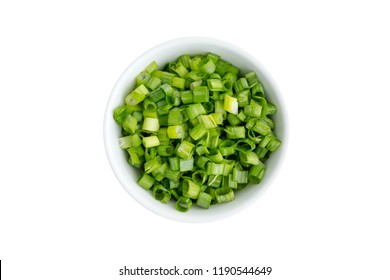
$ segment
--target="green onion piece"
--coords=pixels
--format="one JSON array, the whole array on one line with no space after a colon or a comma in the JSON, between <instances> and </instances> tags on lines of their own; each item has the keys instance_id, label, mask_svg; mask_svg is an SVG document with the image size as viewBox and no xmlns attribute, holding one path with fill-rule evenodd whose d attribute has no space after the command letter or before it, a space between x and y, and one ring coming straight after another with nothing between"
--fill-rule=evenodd
<instances>
[{"instance_id":1,"label":"green onion piece","mask_svg":"<svg viewBox=\"0 0 390 280\"><path fill-rule=\"evenodd\" d=\"M143 71L139 73L136 78L136 85L138 86L142 84L145 85L147 84L151 77L150 73L146 71Z\"/></svg>"},{"instance_id":2,"label":"green onion piece","mask_svg":"<svg viewBox=\"0 0 390 280\"><path fill-rule=\"evenodd\" d=\"M155 180L160 182L161 181L166 177L166 173L169 168L167 162L164 162L163 164L153 171L152 170L152 175L155 179Z\"/></svg>"},{"instance_id":3,"label":"green onion piece","mask_svg":"<svg viewBox=\"0 0 390 280\"><path fill-rule=\"evenodd\" d=\"M147 87L153 91L157 89L161 84L162 82L159 78L155 77L151 77L146 84Z\"/></svg>"},{"instance_id":4,"label":"green onion piece","mask_svg":"<svg viewBox=\"0 0 390 280\"><path fill-rule=\"evenodd\" d=\"M193 89L193 99L194 103L199 103L208 102L209 100L209 91L207 87L205 86L200 86Z\"/></svg>"},{"instance_id":5,"label":"green onion piece","mask_svg":"<svg viewBox=\"0 0 390 280\"><path fill-rule=\"evenodd\" d=\"M198 196L198 198L196 202L197 205L203 208L208 209L210 206L212 198L212 195L209 194L205 192L200 192Z\"/></svg>"},{"instance_id":6,"label":"green onion piece","mask_svg":"<svg viewBox=\"0 0 390 280\"><path fill-rule=\"evenodd\" d=\"M176 151L176 155L184 159L188 159L192 157L195 147L195 145L185 140L183 140L179 145Z\"/></svg>"},{"instance_id":7,"label":"green onion piece","mask_svg":"<svg viewBox=\"0 0 390 280\"><path fill-rule=\"evenodd\" d=\"M169 145L164 145L166 146L158 146L157 148L157 152L160 156L164 156L169 157L172 155L173 155L174 151L174 147Z\"/></svg>"},{"instance_id":8,"label":"green onion piece","mask_svg":"<svg viewBox=\"0 0 390 280\"><path fill-rule=\"evenodd\" d=\"M280 146L281 145L281 141L276 138L273 137L267 145L267 149L272 152L276 151Z\"/></svg>"},{"instance_id":9,"label":"green onion piece","mask_svg":"<svg viewBox=\"0 0 390 280\"><path fill-rule=\"evenodd\" d=\"M156 112L157 108L157 107L156 103L152 101L148 98L144 100L143 105L145 111L150 112Z\"/></svg>"},{"instance_id":10,"label":"green onion piece","mask_svg":"<svg viewBox=\"0 0 390 280\"><path fill-rule=\"evenodd\" d=\"M253 87L255 84L259 82L259 81L255 72L252 71L245 74L245 77L249 85L249 87Z\"/></svg>"},{"instance_id":11,"label":"green onion piece","mask_svg":"<svg viewBox=\"0 0 390 280\"><path fill-rule=\"evenodd\" d=\"M207 186L214 188L219 188L221 184L223 176L221 175L210 175L208 178Z\"/></svg>"},{"instance_id":12,"label":"green onion piece","mask_svg":"<svg viewBox=\"0 0 390 280\"><path fill-rule=\"evenodd\" d=\"M210 149L209 151L208 158L212 161L218 163L220 163L224 161L224 159L220 151L216 149Z\"/></svg>"},{"instance_id":13,"label":"green onion piece","mask_svg":"<svg viewBox=\"0 0 390 280\"><path fill-rule=\"evenodd\" d=\"M169 160L169 165L171 170L175 171L179 171L180 169L179 158L177 157L171 157L170 155Z\"/></svg>"},{"instance_id":14,"label":"green onion piece","mask_svg":"<svg viewBox=\"0 0 390 280\"><path fill-rule=\"evenodd\" d=\"M167 93L166 96L166 103L170 105L169 109L173 106L179 106L181 102L180 96L180 92L176 89L174 89L171 93Z\"/></svg>"},{"instance_id":15,"label":"green onion piece","mask_svg":"<svg viewBox=\"0 0 390 280\"><path fill-rule=\"evenodd\" d=\"M271 115L276 113L277 109L276 105L275 105L272 103L267 103L267 106L266 115Z\"/></svg>"},{"instance_id":16,"label":"green onion piece","mask_svg":"<svg viewBox=\"0 0 390 280\"><path fill-rule=\"evenodd\" d=\"M134 147L130 147L127 149L129 156L128 162L132 165L138 168L141 167L141 166L143 162L140 158L135 148Z\"/></svg>"},{"instance_id":17,"label":"green onion piece","mask_svg":"<svg viewBox=\"0 0 390 280\"><path fill-rule=\"evenodd\" d=\"M248 178L249 176L249 182L253 183L258 184L260 183L264 175L266 168L264 164L262 163L259 165L254 165L249 169L249 173Z\"/></svg>"},{"instance_id":18,"label":"green onion piece","mask_svg":"<svg viewBox=\"0 0 390 280\"><path fill-rule=\"evenodd\" d=\"M207 165L207 173L211 175L219 175L223 174L224 165L219 163L208 162Z\"/></svg>"},{"instance_id":19,"label":"green onion piece","mask_svg":"<svg viewBox=\"0 0 390 280\"><path fill-rule=\"evenodd\" d=\"M219 62L220 56L216 54L209 52L211 53L208 53L206 57L211 59L215 65L216 63L217 65L218 60Z\"/></svg>"},{"instance_id":20,"label":"green onion piece","mask_svg":"<svg viewBox=\"0 0 390 280\"><path fill-rule=\"evenodd\" d=\"M235 126L236 126L242 123L242 121L237 117L239 116L235 115L229 113L227 117L227 119L230 124L230 125Z\"/></svg>"},{"instance_id":21,"label":"green onion piece","mask_svg":"<svg viewBox=\"0 0 390 280\"><path fill-rule=\"evenodd\" d=\"M251 100L250 105L245 106L244 108L244 112L247 116L251 117L260 118L261 116L263 107L255 101L253 100Z\"/></svg>"},{"instance_id":22,"label":"green onion piece","mask_svg":"<svg viewBox=\"0 0 390 280\"><path fill-rule=\"evenodd\" d=\"M244 184L248 182L248 171L244 169L242 165L241 164L237 162L234 166L232 175L233 180L237 182L239 184Z\"/></svg>"},{"instance_id":23,"label":"green onion piece","mask_svg":"<svg viewBox=\"0 0 390 280\"><path fill-rule=\"evenodd\" d=\"M125 100L126 104L133 105L135 105L143 101L146 97L149 92L147 88L142 84L139 86L127 96L126 96Z\"/></svg>"},{"instance_id":24,"label":"green onion piece","mask_svg":"<svg viewBox=\"0 0 390 280\"><path fill-rule=\"evenodd\" d=\"M232 140L226 139L228 140L224 140L219 144L218 148L222 155L222 156L227 157L227 156L235 154L236 150L236 143Z\"/></svg>"},{"instance_id":25,"label":"green onion piece","mask_svg":"<svg viewBox=\"0 0 390 280\"><path fill-rule=\"evenodd\" d=\"M203 57L203 56L198 55L194 57L193 57L190 62L190 69L193 71L199 71L200 69L200 65L202 61Z\"/></svg>"},{"instance_id":26,"label":"green onion piece","mask_svg":"<svg viewBox=\"0 0 390 280\"><path fill-rule=\"evenodd\" d=\"M155 181L153 177L145 173L144 173L141 178L137 181L138 185L139 185L145 189L148 190L152 187Z\"/></svg>"},{"instance_id":27,"label":"green onion piece","mask_svg":"<svg viewBox=\"0 0 390 280\"><path fill-rule=\"evenodd\" d=\"M225 95L224 100L224 110L228 111L229 113L237 115L238 113L238 104L237 99L228 95Z\"/></svg>"},{"instance_id":28,"label":"green onion piece","mask_svg":"<svg viewBox=\"0 0 390 280\"><path fill-rule=\"evenodd\" d=\"M151 136L147 137L144 137L142 140L142 142L145 148L149 148L159 146L160 144L160 142L157 136Z\"/></svg>"},{"instance_id":29,"label":"green onion piece","mask_svg":"<svg viewBox=\"0 0 390 280\"><path fill-rule=\"evenodd\" d=\"M145 173L151 173L155 170L159 168L162 164L161 163L161 158L158 156L153 158L149 160L147 160L144 164L144 169Z\"/></svg>"},{"instance_id":30,"label":"green onion piece","mask_svg":"<svg viewBox=\"0 0 390 280\"><path fill-rule=\"evenodd\" d=\"M122 137L118 139L118 142L121 149L126 149L131 147L132 145L132 141L131 136L124 136L126 137Z\"/></svg>"},{"instance_id":31,"label":"green onion piece","mask_svg":"<svg viewBox=\"0 0 390 280\"><path fill-rule=\"evenodd\" d=\"M218 100L220 101L215 101L214 105L215 111L215 113L221 113L223 117L223 119L226 119L227 113L225 109L224 108L224 101L222 100Z\"/></svg>"},{"instance_id":32,"label":"green onion piece","mask_svg":"<svg viewBox=\"0 0 390 280\"><path fill-rule=\"evenodd\" d=\"M208 175L205 170L196 170L192 175L192 179L195 183L199 185L203 185L206 182Z\"/></svg>"},{"instance_id":33,"label":"green onion piece","mask_svg":"<svg viewBox=\"0 0 390 280\"><path fill-rule=\"evenodd\" d=\"M168 115L158 115L158 116L160 127L163 126L168 126Z\"/></svg>"},{"instance_id":34,"label":"green onion piece","mask_svg":"<svg viewBox=\"0 0 390 280\"><path fill-rule=\"evenodd\" d=\"M169 126L167 130L168 137L171 139L180 139L184 138L185 134L184 126L182 125L177 125L173 126Z\"/></svg>"},{"instance_id":35,"label":"green onion piece","mask_svg":"<svg viewBox=\"0 0 390 280\"><path fill-rule=\"evenodd\" d=\"M159 124L159 120L156 118L145 118L143 123L142 130L148 132L158 132L159 128L160 128Z\"/></svg>"},{"instance_id":36,"label":"green onion piece","mask_svg":"<svg viewBox=\"0 0 390 280\"><path fill-rule=\"evenodd\" d=\"M207 85L210 91L222 91L224 90L224 86L221 80L219 79L208 79L207 81Z\"/></svg>"},{"instance_id":37,"label":"green onion piece","mask_svg":"<svg viewBox=\"0 0 390 280\"><path fill-rule=\"evenodd\" d=\"M197 88L201 86L202 86L203 82L202 80L197 80L199 81L195 81L190 84L190 90L192 91Z\"/></svg>"},{"instance_id":38,"label":"green onion piece","mask_svg":"<svg viewBox=\"0 0 390 280\"><path fill-rule=\"evenodd\" d=\"M131 146L136 148L142 144L142 140L138 134L134 134L130 136L129 137L129 141L130 139Z\"/></svg>"},{"instance_id":39,"label":"green onion piece","mask_svg":"<svg viewBox=\"0 0 390 280\"><path fill-rule=\"evenodd\" d=\"M187 78L192 80L193 81L198 81L203 79L205 75L203 75L205 74L199 71L191 71L191 73L190 71L186 77Z\"/></svg>"},{"instance_id":40,"label":"green onion piece","mask_svg":"<svg viewBox=\"0 0 390 280\"><path fill-rule=\"evenodd\" d=\"M246 138L245 139L241 139L236 142L236 150L238 151L245 152L254 150L256 147L256 145L254 141L250 139Z\"/></svg>"},{"instance_id":41,"label":"green onion piece","mask_svg":"<svg viewBox=\"0 0 390 280\"><path fill-rule=\"evenodd\" d=\"M270 127L264 122L260 120L258 120L253 128L252 127L253 131L254 131L264 136L269 134L273 132L272 131Z\"/></svg>"},{"instance_id":42,"label":"green onion piece","mask_svg":"<svg viewBox=\"0 0 390 280\"><path fill-rule=\"evenodd\" d=\"M187 113L189 118L192 119L193 119L199 116L200 115L206 114L206 111L202 104L198 104L200 103L196 104L192 104L187 107L186 110Z\"/></svg>"},{"instance_id":43,"label":"green onion piece","mask_svg":"<svg viewBox=\"0 0 390 280\"><path fill-rule=\"evenodd\" d=\"M248 105L249 105L250 90L244 90L240 92L237 95L238 106L240 107L244 107Z\"/></svg>"},{"instance_id":44,"label":"green onion piece","mask_svg":"<svg viewBox=\"0 0 390 280\"><path fill-rule=\"evenodd\" d=\"M216 68L216 66L211 58L207 57L209 58L205 58L201 63L200 69L203 73L208 74L210 74L214 72Z\"/></svg>"},{"instance_id":45,"label":"green onion piece","mask_svg":"<svg viewBox=\"0 0 390 280\"><path fill-rule=\"evenodd\" d=\"M152 73L154 71L158 69L158 64L154 61L152 61L145 69L148 73Z\"/></svg>"},{"instance_id":46,"label":"green onion piece","mask_svg":"<svg viewBox=\"0 0 390 280\"><path fill-rule=\"evenodd\" d=\"M176 182L180 180L180 177L182 173L179 170L175 171L169 168L167 168L164 174L164 176L170 180L171 181L176 181Z\"/></svg>"},{"instance_id":47,"label":"green onion piece","mask_svg":"<svg viewBox=\"0 0 390 280\"><path fill-rule=\"evenodd\" d=\"M234 89L236 93L242 92L243 90L248 89L250 88L247 80L245 79L247 78L241 78L235 82L234 85Z\"/></svg>"},{"instance_id":48,"label":"green onion piece","mask_svg":"<svg viewBox=\"0 0 390 280\"><path fill-rule=\"evenodd\" d=\"M202 104L204 108L206 111L206 113L210 113L214 112L214 104L211 102L205 102Z\"/></svg>"},{"instance_id":49,"label":"green onion piece","mask_svg":"<svg viewBox=\"0 0 390 280\"><path fill-rule=\"evenodd\" d=\"M184 180L182 184L182 188L183 196L194 199L198 199L197 198L200 192L200 186L194 183L193 181L189 180Z\"/></svg>"},{"instance_id":50,"label":"green onion piece","mask_svg":"<svg viewBox=\"0 0 390 280\"><path fill-rule=\"evenodd\" d=\"M193 127L189 133L189 134L195 141L203 137L207 132L203 127L202 125L198 124L197 125Z\"/></svg>"},{"instance_id":51,"label":"green onion piece","mask_svg":"<svg viewBox=\"0 0 390 280\"><path fill-rule=\"evenodd\" d=\"M256 153L252 151L246 151L244 152L240 152L239 155L241 160L245 163L251 165L259 165L260 163L260 161Z\"/></svg>"},{"instance_id":52,"label":"green onion piece","mask_svg":"<svg viewBox=\"0 0 390 280\"><path fill-rule=\"evenodd\" d=\"M122 126L125 131L131 134L135 133L138 121L137 120L134 116L130 115L127 115L126 119L124 121Z\"/></svg>"},{"instance_id":53,"label":"green onion piece","mask_svg":"<svg viewBox=\"0 0 390 280\"><path fill-rule=\"evenodd\" d=\"M192 91L188 90L186 91L182 91L181 94L181 100L183 104L188 104L193 103L193 95Z\"/></svg>"},{"instance_id":54,"label":"green onion piece","mask_svg":"<svg viewBox=\"0 0 390 280\"><path fill-rule=\"evenodd\" d=\"M215 72L222 76L227 72L231 64L231 63L225 61L221 59L216 63L216 68Z\"/></svg>"},{"instance_id":55,"label":"green onion piece","mask_svg":"<svg viewBox=\"0 0 390 280\"><path fill-rule=\"evenodd\" d=\"M186 54L187 55L183 55L179 57L179 62L187 69L191 68L190 67L191 58L190 55Z\"/></svg>"},{"instance_id":56,"label":"green onion piece","mask_svg":"<svg viewBox=\"0 0 390 280\"><path fill-rule=\"evenodd\" d=\"M174 77L173 77L170 83L171 86L181 89L184 89L185 87L185 80L184 78Z\"/></svg>"},{"instance_id":57,"label":"green onion piece","mask_svg":"<svg viewBox=\"0 0 390 280\"><path fill-rule=\"evenodd\" d=\"M265 92L263 87L261 83L257 82L259 83L255 83L251 89L252 99L257 100L257 98L261 97L265 97Z\"/></svg>"},{"instance_id":58,"label":"green onion piece","mask_svg":"<svg viewBox=\"0 0 390 280\"><path fill-rule=\"evenodd\" d=\"M186 212L191 208L192 204L192 200L190 198L182 196L176 201L175 206L176 209L181 212Z\"/></svg>"},{"instance_id":59,"label":"green onion piece","mask_svg":"<svg viewBox=\"0 0 390 280\"><path fill-rule=\"evenodd\" d=\"M200 156L208 153L208 148L206 146L200 145L198 146L197 146L195 150L197 154L198 155Z\"/></svg>"},{"instance_id":60,"label":"green onion piece","mask_svg":"<svg viewBox=\"0 0 390 280\"><path fill-rule=\"evenodd\" d=\"M245 127L243 126L227 126L225 130L228 139L236 139L245 138Z\"/></svg>"},{"instance_id":61,"label":"green onion piece","mask_svg":"<svg viewBox=\"0 0 390 280\"><path fill-rule=\"evenodd\" d=\"M179 125L183 124L184 120L184 117L182 113L181 109L177 108L174 108L170 110L168 116L168 125L170 126Z\"/></svg>"},{"instance_id":62,"label":"green onion piece","mask_svg":"<svg viewBox=\"0 0 390 280\"><path fill-rule=\"evenodd\" d=\"M147 97L151 100L149 101L155 102L165 99L165 93L161 90L163 89L159 88L158 89L150 93L149 97Z\"/></svg>"},{"instance_id":63,"label":"green onion piece","mask_svg":"<svg viewBox=\"0 0 390 280\"><path fill-rule=\"evenodd\" d=\"M198 119L199 123L204 129L208 129L217 127L217 125L214 119L211 115L201 115L197 117L199 118Z\"/></svg>"},{"instance_id":64,"label":"green onion piece","mask_svg":"<svg viewBox=\"0 0 390 280\"><path fill-rule=\"evenodd\" d=\"M182 78L186 77L189 72L185 66L180 62L176 65L176 69L173 70Z\"/></svg>"},{"instance_id":65,"label":"green onion piece","mask_svg":"<svg viewBox=\"0 0 390 280\"><path fill-rule=\"evenodd\" d=\"M224 166L222 175L225 176L227 176L232 173L234 167L235 161L233 160L225 160L223 163Z\"/></svg>"},{"instance_id":66,"label":"green onion piece","mask_svg":"<svg viewBox=\"0 0 390 280\"><path fill-rule=\"evenodd\" d=\"M232 201L235 198L233 190L227 187L223 187L215 190L215 198L218 203L223 203Z\"/></svg>"},{"instance_id":67,"label":"green onion piece","mask_svg":"<svg viewBox=\"0 0 390 280\"><path fill-rule=\"evenodd\" d=\"M164 83L170 84L169 83L171 82L172 78L176 76L176 74L171 73L164 71L158 70L156 70L151 73L152 75L153 76L158 78Z\"/></svg>"},{"instance_id":68,"label":"green onion piece","mask_svg":"<svg viewBox=\"0 0 390 280\"><path fill-rule=\"evenodd\" d=\"M171 198L171 192L163 186L159 184L154 187L153 188L153 195L156 200L158 200L163 203L168 203Z\"/></svg>"},{"instance_id":69,"label":"green onion piece","mask_svg":"<svg viewBox=\"0 0 390 280\"><path fill-rule=\"evenodd\" d=\"M197 167L201 169L206 170L207 168L207 164L210 160L209 158L202 156L200 156L196 158L196 162L195 162Z\"/></svg>"},{"instance_id":70,"label":"green onion piece","mask_svg":"<svg viewBox=\"0 0 390 280\"><path fill-rule=\"evenodd\" d=\"M218 112L216 113L212 113L211 116L216 124L218 125L222 125L224 121L223 114L224 113Z\"/></svg>"}]
</instances>

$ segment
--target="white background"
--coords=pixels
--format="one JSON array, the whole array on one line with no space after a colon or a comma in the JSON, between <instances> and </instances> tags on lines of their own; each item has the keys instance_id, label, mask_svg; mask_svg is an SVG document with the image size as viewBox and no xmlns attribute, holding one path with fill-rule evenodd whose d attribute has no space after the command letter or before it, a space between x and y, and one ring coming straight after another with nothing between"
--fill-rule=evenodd
<instances>
[{"instance_id":1,"label":"white background","mask_svg":"<svg viewBox=\"0 0 390 280\"><path fill-rule=\"evenodd\" d=\"M390 82L390 16L386 1L74 1L1 1L0 6L0 142L0 255L3 279L127 279L118 275L118 269L126 265L130 267L197 267L210 269L214 266L272 266L274 270L269 279L390 279L390 230L389 226L390 170ZM165 219L146 210L127 194L114 176L105 154L102 134L105 105L116 81L127 66L146 50L164 41L185 36L208 36L226 40L247 50L262 62L279 85L287 106L290 136L287 157L273 185L257 203L231 218L207 224L185 224Z\"/></svg>"}]
</instances>

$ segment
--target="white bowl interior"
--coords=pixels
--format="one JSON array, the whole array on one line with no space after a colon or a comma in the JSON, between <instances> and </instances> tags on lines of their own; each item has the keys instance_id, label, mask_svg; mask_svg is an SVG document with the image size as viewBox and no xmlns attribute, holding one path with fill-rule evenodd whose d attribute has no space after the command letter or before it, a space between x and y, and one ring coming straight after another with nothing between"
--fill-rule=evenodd
<instances>
[{"instance_id":1,"label":"white bowl interior","mask_svg":"<svg viewBox=\"0 0 390 280\"><path fill-rule=\"evenodd\" d=\"M186 222L209 222L230 216L240 211L258 199L271 184L272 179L276 174L286 149L287 137L285 111L281 95L271 77L256 59L245 51L229 43L215 39L199 37L189 37L170 41L154 47L137 58L125 71L119 79L112 92L107 105L104 122L104 137L106 150L109 161L115 174L122 185L129 194L143 206L157 214L174 220ZM245 72L252 70L255 71L265 88L267 99L277 105L278 109L277 114L273 116L276 126L275 133L283 143L279 150L273 153L266 163L267 171L260 185L250 185L242 191L236 192L236 197L234 201L224 204L212 205L208 210L193 206L187 213L182 213L176 210L172 201L169 206L154 199L150 191L146 191L136 183L140 175L139 171L127 163L127 152L120 149L118 143L121 131L119 126L114 121L112 115L114 109L123 104L124 98L135 85L135 78L151 61L156 61L161 68L168 62L176 60L180 55L185 54L192 55L210 52L218 54L225 60L230 62Z\"/></svg>"}]
</instances>

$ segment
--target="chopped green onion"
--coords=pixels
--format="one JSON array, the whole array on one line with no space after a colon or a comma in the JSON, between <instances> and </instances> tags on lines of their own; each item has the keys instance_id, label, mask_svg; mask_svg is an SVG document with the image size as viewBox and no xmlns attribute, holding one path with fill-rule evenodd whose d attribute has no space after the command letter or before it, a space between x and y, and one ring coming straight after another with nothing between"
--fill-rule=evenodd
<instances>
[{"instance_id":1,"label":"chopped green onion","mask_svg":"<svg viewBox=\"0 0 390 280\"><path fill-rule=\"evenodd\" d=\"M224 110L228 111L229 113L237 115L238 113L238 105L237 98L232 97L228 95L225 95L224 100Z\"/></svg>"},{"instance_id":2,"label":"chopped green onion","mask_svg":"<svg viewBox=\"0 0 390 280\"><path fill-rule=\"evenodd\" d=\"M235 198L233 190L227 187L221 187L223 188L216 189L215 192L215 198L218 203L223 203L232 201Z\"/></svg>"},{"instance_id":3,"label":"chopped green onion","mask_svg":"<svg viewBox=\"0 0 390 280\"><path fill-rule=\"evenodd\" d=\"M192 200L190 198L186 197L181 197L176 201L175 206L175 207L178 211L182 212L186 212L191 208L192 204Z\"/></svg>"},{"instance_id":4,"label":"chopped green onion","mask_svg":"<svg viewBox=\"0 0 390 280\"><path fill-rule=\"evenodd\" d=\"M180 143L179 145L176 152L177 156L178 156L184 159L188 159L192 157L195 147L195 145L185 140Z\"/></svg>"},{"instance_id":5,"label":"chopped green onion","mask_svg":"<svg viewBox=\"0 0 390 280\"><path fill-rule=\"evenodd\" d=\"M264 88L256 73L252 71L240 73L240 69L213 53L192 56L185 54L170 62L160 69L154 61L135 77L135 85L124 99L124 103L113 111L113 118L120 127L119 147L127 152L128 163L140 169L143 173L137 182L143 188L151 191L154 197L164 203L168 203L172 197L175 201L175 206L178 211L187 212L195 201L197 206L206 209L216 203L222 203L234 200L236 191L240 191L250 183L260 183L265 173L265 162L282 144L275 134L275 123L270 116L276 113L277 109L275 105L267 100Z\"/></svg>"},{"instance_id":6,"label":"chopped green onion","mask_svg":"<svg viewBox=\"0 0 390 280\"><path fill-rule=\"evenodd\" d=\"M210 194L204 192L200 192L197 199L196 204L201 207L204 208L208 209L209 208L211 203L212 197Z\"/></svg>"},{"instance_id":7,"label":"chopped green onion","mask_svg":"<svg viewBox=\"0 0 390 280\"><path fill-rule=\"evenodd\" d=\"M145 148L149 148L159 146L160 144L160 142L157 136L151 136L147 137L144 137L142 140L142 142Z\"/></svg>"},{"instance_id":8,"label":"chopped green onion","mask_svg":"<svg viewBox=\"0 0 390 280\"><path fill-rule=\"evenodd\" d=\"M209 91L207 87L205 86L200 86L193 89L193 102L195 103L199 103L208 102L209 100Z\"/></svg>"},{"instance_id":9,"label":"chopped green onion","mask_svg":"<svg viewBox=\"0 0 390 280\"><path fill-rule=\"evenodd\" d=\"M143 123L142 130L148 132L158 132L159 128L160 128L159 124L159 120L156 118L145 118Z\"/></svg>"},{"instance_id":10,"label":"chopped green onion","mask_svg":"<svg viewBox=\"0 0 390 280\"><path fill-rule=\"evenodd\" d=\"M184 196L190 198L195 199L197 198L200 192L200 186L194 183L193 181L189 180L184 180L182 184L183 197Z\"/></svg>"},{"instance_id":11,"label":"chopped green onion","mask_svg":"<svg viewBox=\"0 0 390 280\"><path fill-rule=\"evenodd\" d=\"M142 84L139 86L127 96L126 96L125 100L126 104L133 105L135 105L143 101L146 97L149 92L147 88Z\"/></svg>"},{"instance_id":12,"label":"chopped green onion","mask_svg":"<svg viewBox=\"0 0 390 280\"><path fill-rule=\"evenodd\" d=\"M168 203L171 198L171 192L163 186L161 185L156 185L153 189L153 195L155 199L160 201L163 203Z\"/></svg>"},{"instance_id":13,"label":"chopped green onion","mask_svg":"<svg viewBox=\"0 0 390 280\"><path fill-rule=\"evenodd\" d=\"M139 179L137 183L142 187L147 190L151 188L153 185L155 181L155 179L151 176L145 173L144 173L142 177Z\"/></svg>"}]
</instances>

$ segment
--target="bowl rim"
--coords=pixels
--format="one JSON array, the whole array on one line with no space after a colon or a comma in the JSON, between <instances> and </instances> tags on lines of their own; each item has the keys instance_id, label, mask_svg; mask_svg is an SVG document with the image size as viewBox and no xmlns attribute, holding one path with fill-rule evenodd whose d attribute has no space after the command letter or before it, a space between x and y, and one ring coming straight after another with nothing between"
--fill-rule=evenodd
<instances>
[{"instance_id":1,"label":"bowl rim","mask_svg":"<svg viewBox=\"0 0 390 280\"><path fill-rule=\"evenodd\" d=\"M108 127L113 124L112 113L113 104L118 88L128 77L127 73L132 71L133 66L142 61L147 57L164 48L171 46L193 42L222 46L251 60L261 70L263 78L265 78L272 87L272 90L278 101L278 108L282 108L282 113L279 113L283 123L283 145L278 153L280 153L278 161L273 168L271 182L268 186L262 188L261 193L267 191L269 185L272 185L272 181L280 171L283 164L287 149L289 137L288 129L289 127L288 122L287 111L284 100L278 85L263 64L258 61L256 57L240 47L230 42L212 37L191 36L172 39L158 44L141 54L129 64L119 77L111 91L106 106L104 114L103 133L105 152L112 170L120 183L129 195L145 208L154 213L162 217L180 222L193 223L198 223L211 222L227 218L235 215L253 204L261 195L256 195L256 198L251 199L251 203L244 203L240 206L235 207L235 211L230 211L225 215L208 215L201 218L197 217L191 218L191 211L184 213L186 215L167 215L166 212L163 214L150 205L132 193L124 186L129 183L124 181L118 169L118 167L109 143Z\"/></svg>"}]
</instances>

